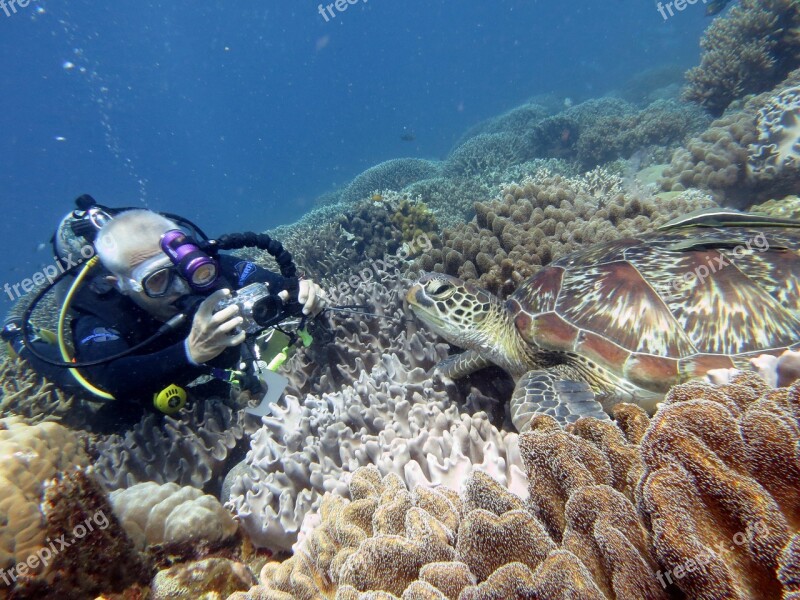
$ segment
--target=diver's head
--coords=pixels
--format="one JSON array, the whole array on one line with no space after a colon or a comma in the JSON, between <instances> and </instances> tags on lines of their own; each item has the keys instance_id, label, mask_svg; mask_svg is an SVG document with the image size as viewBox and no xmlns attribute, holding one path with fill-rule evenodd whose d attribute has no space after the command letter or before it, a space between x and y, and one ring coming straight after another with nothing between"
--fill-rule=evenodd
<instances>
[{"instance_id":1,"label":"diver's head","mask_svg":"<svg viewBox=\"0 0 800 600\"><path fill-rule=\"evenodd\" d=\"M179 312L175 302L192 291L180 276L170 257L163 252L160 243L162 236L168 231L178 229L178 224L150 210L135 209L120 213L101 228L95 242L97 254L104 267L112 273L110 279L120 292L130 297L135 303L157 319L166 321Z\"/></svg>"}]
</instances>

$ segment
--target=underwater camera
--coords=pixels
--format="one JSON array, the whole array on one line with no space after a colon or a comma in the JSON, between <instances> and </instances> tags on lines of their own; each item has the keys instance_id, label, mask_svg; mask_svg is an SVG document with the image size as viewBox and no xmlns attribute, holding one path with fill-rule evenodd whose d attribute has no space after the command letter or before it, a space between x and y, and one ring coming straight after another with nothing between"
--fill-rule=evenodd
<instances>
[{"instance_id":1,"label":"underwater camera","mask_svg":"<svg viewBox=\"0 0 800 600\"><path fill-rule=\"evenodd\" d=\"M233 304L238 305L243 322L239 327L248 334L254 334L279 323L289 317L302 315L302 305L297 302L290 302L284 303L277 293L271 290L269 284L260 282L248 285L233 293L231 297L220 302L217 306L217 312Z\"/></svg>"}]
</instances>

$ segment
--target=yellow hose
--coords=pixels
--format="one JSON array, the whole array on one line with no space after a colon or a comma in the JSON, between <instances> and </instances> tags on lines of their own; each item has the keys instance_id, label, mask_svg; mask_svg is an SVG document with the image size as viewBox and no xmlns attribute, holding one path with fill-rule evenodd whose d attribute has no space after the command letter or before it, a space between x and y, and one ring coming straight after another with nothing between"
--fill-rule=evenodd
<instances>
[{"instance_id":1,"label":"yellow hose","mask_svg":"<svg viewBox=\"0 0 800 600\"><path fill-rule=\"evenodd\" d=\"M88 274L99 262L99 258L95 255L85 265L70 288L63 303L59 316L57 333L58 339L58 343L62 358L66 362L72 362L72 358L69 353L65 340L64 332L67 313L73 298ZM94 386L87 380L74 368L69 368L70 371L75 379L86 389L93 394L107 400L115 400L112 395Z\"/></svg>"}]
</instances>

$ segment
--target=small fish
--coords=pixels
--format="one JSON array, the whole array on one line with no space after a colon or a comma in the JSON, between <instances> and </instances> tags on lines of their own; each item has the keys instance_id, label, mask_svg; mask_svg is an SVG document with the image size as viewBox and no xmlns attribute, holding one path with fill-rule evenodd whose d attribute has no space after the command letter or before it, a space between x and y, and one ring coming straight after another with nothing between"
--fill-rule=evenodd
<instances>
[{"instance_id":1,"label":"small fish","mask_svg":"<svg viewBox=\"0 0 800 600\"><path fill-rule=\"evenodd\" d=\"M413 130L407 127L403 127L403 132L399 138L403 141L410 142L415 140L416 138Z\"/></svg>"},{"instance_id":2,"label":"small fish","mask_svg":"<svg viewBox=\"0 0 800 600\"><path fill-rule=\"evenodd\" d=\"M706 16L713 16L718 14L729 4L731 0L712 0L710 4L707 5L705 12Z\"/></svg>"}]
</instances>

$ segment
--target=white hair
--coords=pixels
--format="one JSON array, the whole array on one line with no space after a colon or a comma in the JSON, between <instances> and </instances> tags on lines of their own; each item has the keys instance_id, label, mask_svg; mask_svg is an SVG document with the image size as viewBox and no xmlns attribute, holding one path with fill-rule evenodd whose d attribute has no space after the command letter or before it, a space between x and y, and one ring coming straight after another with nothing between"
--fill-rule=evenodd
<instances>
[{"instance_id":1,"label":"white hair","mask_svg":"<svg viewBox=\"0 0 800 600\"><path fill-rule=\"evenodd\" d=\"M103 226L98 233L95 243L97 253L103 265L116 276L129 276L132 268L132 261L143 254L152 253L160 249L160 239L165 232L179 227L176 223L153 211L142 209L135 209L121 212Z\"/></svg>"}]
</instances>

